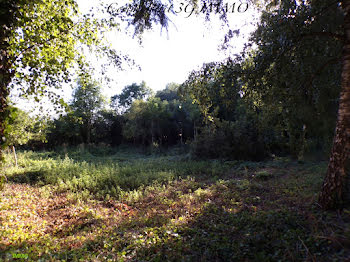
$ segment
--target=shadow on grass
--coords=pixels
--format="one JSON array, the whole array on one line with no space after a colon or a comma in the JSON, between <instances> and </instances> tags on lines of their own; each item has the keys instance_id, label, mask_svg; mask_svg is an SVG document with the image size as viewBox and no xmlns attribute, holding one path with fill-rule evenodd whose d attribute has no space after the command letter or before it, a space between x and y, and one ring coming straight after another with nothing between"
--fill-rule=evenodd
<instances>
[{"instance_id":1,"label":"shadow on grass","mask_svg":"<svg viewBox=\"0 0 350 262\"><path fill-rule=\"evenodd\" d=\"M260 170L253 168L242 168L242 171L236 180L228 174L229 180L220 182L219 176L207 180L211 183L198 183L193 180L182 181L149 190L147 195L137 200L132 208L136 213L119 211L120 220L112 220L113 216L98 218L96 216L82 215L78 218L68 217L62 214L58 217L71 220L58 231L50 232L51 242L35 241L15 246L2 248L4 252L0 257L6 262L11 252L29 253L31 261L36 261L40 258L44 261L109 261L171 261L343 261L350 256L350 248L338 239L330 242L327 233L336 231L333 227L334 219L328 219L326 223L319 225L318 221L323 214L310 209L310 203L301 207L296 204L306 200L300 192L308 191L315 182L315 177L305 173L294 175L298 168L289 169L289 177L272 168ZM108 212L120 208L114 202L101 204ZM192 175L199 178L204 167L200 166ZM34 172L28 181L36 181L40 174ZM68 239L71 244L60 244ZM82 232L86 232L86 238L81 238ZM64 212L63 206L55 205ZM24 179L19 173L18 180ZM316 168L310 165L310 171Z\"/></svg>"},{"instance_id":2,"label":"shadow on grass","mask_svg":"<svg viewBox=\"0 0 350 262\"><path fill-rule=\"evenodd\" d=\"M41 181L43 181L44 178L45 180L45 172L41 170L37 171L27 171L17 172L8 177L8 181L11 182L15 183L24 184L34 185Z\"/></svg>"},{"instance_id":3,"label":"shadow on grass","mask_svg":"<svg viewBox=\"0 0 350 262\"><path fill-rule=\"evenodd\" d=\"M13 261L8 259L13 252L28 254L31 262L39 259L39 254L27 250L41 250L40 259L46 261L109 261L152 261L272 261L344 261L350 254L350 246L346 246L342 243L319 237L323 233L332 229L331 226L324 226L315 231L315 226L308 216L300 212L291 206L277 207L271 210L260 210L245 206L239 210L233 210L221 205L224 203L215 201L202 203L200 210L192 215L186 220L182 221L178 218L176 223L160 209L150 214L141 212L136 215L124 216L120 223L108 225L108 220L89 218L75 220L59 232L59 236L73 236L84 230L89 231L93 234L92 238L81 241L77 244L56 248L52 246L47 249L47 243L43 242L22 243L21 245L4 248L1 257L4 261ZM317 211L314 216L322 216Z\"/></svg>"},{"instance_id":4,"label":"shadow on grass","mask_svg":"<svg viewBox=\"0 0 350 262\"><path fill-rule=\"evenodd\" d=\"M307 245L310 252L316 251L314 247L321 243L310 236L310 231L307 227L305 219L291 212L285 211L256 212L252 212L245 210L236 214L229 213L222 208L210 203L191 221L187 224L180 227L166 237L156 243L145 246L140 245L135 254L134 261L279 261L306 261L310 256L303 245Z\"/></svg>"},{"instance_id":5,"label":"shadow on grass","mask_svg":"<svg viewBox=\"0 0 350 262\"><path fill-rule=\"evenodd\" d=\"M345 248L340 244L331 243L325 239L317 238L311 230L312 225L308 224L307 218L290 210L284 210L253 212L248 210L233 214L214 204L209 204L188 223L177 227L168 227L164 224L162 227L148 228L141 233L143 237L138 240L125 243L125 257L129 257L131 261L260 261L333 261L345 259L350 253L349 247ZM101 241L94 241L89 243L90 247L101 247ZM113 256L111 249L105 253L107 258L110 251L110 258L121 258ZM98 252L98 249L92 249L91 252ZM123 254L123 249L118 250Z\"/></svg>"},{"instance_id":6,"label":"shadow on grass","mask_svg":"<svg viewBox=\"0 0 350 262\"><path fill-rule=\"evenodd\" d=\"M75 261L82 259L89 261L124 261L175 261L310 261L330 261L332 255L336 255L336 251L325 240L317 239L313 236L305 218L297 214L288 211L250 212L246 210L236 214L232 214L213 204L209 204L188 223L177 226L169 226L166 220L155 223L140 223L133 230L130 223L116 227L111 231L97 236L92 240L85 241L80 248L72 247L61 251L42 255L40 259ZM39 257L31 256L34 261Z\"/></svg>"}]
</instances>

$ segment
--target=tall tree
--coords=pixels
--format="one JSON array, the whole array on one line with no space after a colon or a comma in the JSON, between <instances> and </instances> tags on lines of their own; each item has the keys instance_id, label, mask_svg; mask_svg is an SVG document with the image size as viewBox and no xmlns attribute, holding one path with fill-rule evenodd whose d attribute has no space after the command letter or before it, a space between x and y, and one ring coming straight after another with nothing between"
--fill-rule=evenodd
<instances>
[{"instance_id":1,"label":"tall tree","mask_svg":"<svg viewBox=\"0 0 350 262\"><path fill-rule=\"evenodd\" d=\"M332 101L331 97L335 98L339 97L337 119L335 133L327 172L319 198L320 205L325 209L342 207L347 199L349 179L350 135L349 111L350 91L350 51L349 47L350 35L350 4L348 0L338 1L313 0L307 1L282 1L264 1L278 3L272 11L263 12L259 28L255 33L255 42L262 52L258 52L254 69L258 72L264 72L258 77L254 77L260 81L260 87L266 85L275 95L270 97L279 102L282 97L289 98L281 104L283 112L283 107L290 107L284 109L284 113L289 119L290 124L297 124L302 135L305 126L309 131L310 125L304 125L312 122L321 123L323 118L329 122L333 122L331 117L323 117L332 112L332 103L328 103L329 109L321 113L319 105L326 105L325 100ZM339 61L342 61L342 69L339 71ZM337 91L336 97L333 92ZM298 77L294 76L298 72ZM341 87L339 96L339 87Z\"/></svg>"},{"instance_id":2,"label":"tall tree","mask_svg":"<svg viewBox=\"0 0 350 262\"><path fill-rule=\"evenodd\" d=\"M92 126L97 117L98 112L103 109L104 99L102 95L100 86L95 82L90 83L84 86L81 82L78 82L78 85L73 94L73 100L71 104L75 116L78 117L81 123L81 129L83 137L85 142L89 144L91 141L91 134Z\"/></svg>"},{"instance_id":3,"label":"tall tree","mask_svg":"<svg viewBox=\"0 0 350 262\"><path fill-rule=\"evenodd\" d=\"M135 100L132 104L130 108L125 115L126 119L126 123L124 131L124 136L130 140L134 140L134 142L138 142L144 145L152 145L161 142L161 122L169 118L166 109L167 101L162 101L158 98L151 97L148 101L139 100Z\"/></svg>"},{"instance_id":4,"label":"tall tree","mask_svg":"<svg viewBox=\"0 0 350 262\"><path fill-rule=\"evenodd\" d=\"M335 208L342 207L346 201L349 201L349 193L350 152L350 0L345 0L340 2L345 15L343 26L345 39L344 44L342 58L341 92L339 102L338 116L332 150L327 172L319 199L319 203L325 208Z\"/></svg>"},{"instance_id":5,"label":"tall tree","mask_svg":"<svg viewBox=\"0 0 350 262\"><path fill-rule=\"evenodd\" d=\"M83 46L87 46L106 55L112 64L120 65L121 57L116 51L110 48L109 44L104 42L103 33L108 29L118 27L117 17L111 17L99 19L92 14L83 15L79 13L77 0L0 0L0 169L2 165L2 149L5 144L5 137L6 119L9 114L7 107L7 99L13 86L19 86L24 95L35 95L36 99L45 94L53 99L54 93L48 91L48 86L60 88L62 82L69 82L74 64L80 69L81 75L87 75L88 67L84 57ZM162 4L158 4L158 8L150 8L149 3L154 1L139 1L135 0L127 5L129 11L125 14L128 18L133 17L130 23L136 27L135 32L142 33L145 29L149 29L156 22L166 27L167 21Z\"/></svg>"},{"instance_id":6,"label":"tall tree","mask_svg":"<svg viewBox=\"0 0 350 262\"><path fill-rule=\"evenodd\" d=\"M188 78L180 88L180 92L189 95L199 107L206 119L206 121L211 121L216 117L227 120L234 120L236 116L234 112L236 110L237 102L239 98L242 84L240 78L241 70L239 62L229 59L225 62L219 62L204 64L200 70L191 72Z\"/></svg>"},{"instance_id":7,"label":"tall tree","mask_svg":"<svg viewBox=\"0 0 350 262\"><path fill-rule=\"evenodd\" d=\"M36 100L45 95L58 102L53 92L49 88L60 88L63 82L69 82L75 64L80 70L81 74L86 75L87 71L87 66L82 50L83 46L96 46L101 52L107 48L108 44L102 40L101 29L106 26L114 26L106 20L96 19L79 13L76 1L72 0L39 0L27 1L23 0L13 1L0 0L0 43L1 47L0 62L0 159L1 157L1 149L6 143L5 139L6 119L9 114L7 107L7 100L11 90L15 87L19 89L22 95L34 95ZM110 57L117 52L110 50Z\"/></svg>"},{"instance_id":8,"label":"tall tree","mask_svg":"<svg viewBox=\"0 0 350 262\"><path fill-rule=\"evenodd\" d=\"M14 73L11 69L11 62L14 56L10 51L10 42L9 40L12 35L13 29L16 24L16 15L18 11L17 1L13 0L9 1L1 0L0 3L0 69L0 167L1 169L2 155L1 147L3 147L5 142L5 136L6 120L10 112L7 108L9 91L8 87L10 83Z\"/></svg>"},{"instance_id":9,"label":"tall tree","mask_svg":"<svg viewBox=\"0 0 350 262\"><path fill-rule=\"evenodd\" d=\"M258 106L263 109L267 121L278 122L288 139L290 151L295 158L302 157L306 142L305 136L314 139L318 137L323 139L323 144L332 137L336 117L337 99L340 87L340 61L342 41L329 35L341 33L342 13L335 4L323 11L326 4L303 3L299 4L295 1L283 1L275 12L264 12L256 31L251 35L251 40L257 47L248 59L245 68L244 80L247 84L246 93L256 100ZM326 21L331 21L328 25Z\"/></svg>"}]
</instances>

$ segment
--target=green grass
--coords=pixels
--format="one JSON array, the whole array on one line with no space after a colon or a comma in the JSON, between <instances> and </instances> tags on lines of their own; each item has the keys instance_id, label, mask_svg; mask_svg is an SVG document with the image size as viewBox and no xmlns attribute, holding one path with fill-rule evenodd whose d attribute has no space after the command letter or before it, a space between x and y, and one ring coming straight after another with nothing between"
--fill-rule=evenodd
<instances>
[{"instance_id":1,"label":"green grass","mask_svg":"<svg viewBox=\"0 0 350 262\"><path fill-rule=\"evenodd\" d=\"M194 161L183 155L144 155L139 150L107 149L96 148L53 152L19 152L19 168L14 167L11 155L6 156L6 174L8 181L1 193L0 212L0 260L11 261L17 255L28 255L27 261L242 261L345 261L350 255L350 211L346 209L339 213L321 211L316 203L326 166L326 162L312 162L298 163L283 159L265 162L215 161Z\"/></svg>"},{"instance_id":2,"label":"green grass","mask_svg":"<svg viewBox=\"0 0 350 262\"><path fill-rule=\"evenodd\" d=\"M216 161L207 162L203 161L182 161L173 156L154 157L122 152L107 157L95 156L87 151L72 151L63 155L53 152L35 153L30 151L18 153L18 168L11 166L11 156L6 157L10 166L7 170L7 176L9 181L16 183L24 183L41 186L50 185L55 187L54 190L60 192L68 191L78 193L83 191L100 198L111 197L119 198L127 191L138 189L152 184L156 182L162 183L166 183L180 177L186 177L190 176L203 178L218 177L228 171L230 167L223 165Z\"/></svg>"}]
</instances>

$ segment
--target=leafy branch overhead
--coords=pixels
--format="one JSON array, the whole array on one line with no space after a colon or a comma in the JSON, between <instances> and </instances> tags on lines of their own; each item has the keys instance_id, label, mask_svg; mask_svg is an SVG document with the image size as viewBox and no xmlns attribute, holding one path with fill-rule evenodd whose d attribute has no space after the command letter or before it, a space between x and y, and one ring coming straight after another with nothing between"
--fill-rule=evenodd
<instances>
[{"instance_id":1,"label":"leafy branch overhead","mask_svg":"<svg viewBox=\"0 0 350 262\"><path fill-rule=\"evenodd\" d=\"M9 51L11 67L11 72L13 72L12 86L20 87L22 95L34 95L39 97L49 93L49 97L53 98L48 89L51 87L61 88L62 83L71 81L72 74L74 68L79 68L81 72L88 73L88 65L84 53L84 46L114 58L114 64L119 65L122 57L111 56L110 46L104 37L106 30L111 25L104 19L99 19L79 13L78 7L76 1L62 1L46 0L44 1L32 1L19 5L16 24L12 29L13 32L9 38ZM114 24L115 29L118 29L118 25Z\"/></svg>"}]
</instances>

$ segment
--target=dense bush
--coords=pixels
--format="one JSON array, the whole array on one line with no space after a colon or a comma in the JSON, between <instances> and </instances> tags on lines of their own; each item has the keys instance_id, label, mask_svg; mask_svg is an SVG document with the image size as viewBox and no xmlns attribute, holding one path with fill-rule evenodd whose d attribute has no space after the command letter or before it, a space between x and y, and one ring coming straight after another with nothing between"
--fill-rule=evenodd
<instances>
[{"instance_id":1,"label":"dense bush","mask_svg":"<svg viewBox=\"0 0 350 262\"><path fill-rule=\"evenodd\" d=\"M192 151L195 156L209 158L219 158L221 157L230 159L245 160L262 160L269 155L266 144L264 143L263 138L259 133L257 126L252 122L244 120L239 121L218 121L216 127L204 127L201 132L192 143Z\"/></svg>"}]
</instances>

